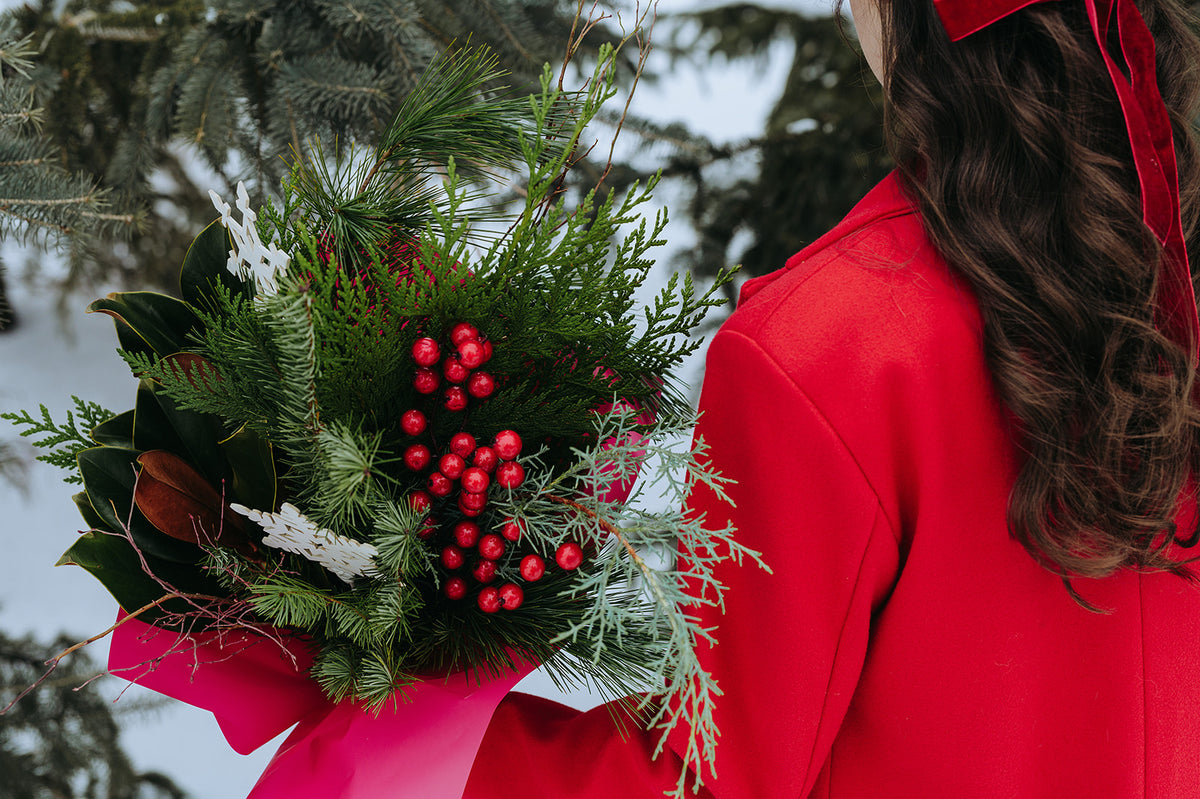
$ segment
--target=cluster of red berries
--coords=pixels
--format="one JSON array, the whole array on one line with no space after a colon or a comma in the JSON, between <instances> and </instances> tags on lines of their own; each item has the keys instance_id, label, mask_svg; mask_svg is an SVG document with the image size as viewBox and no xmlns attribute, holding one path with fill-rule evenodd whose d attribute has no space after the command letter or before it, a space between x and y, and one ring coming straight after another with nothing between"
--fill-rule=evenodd
<instances>
[{"instance_id":1,"label":"cluster of red berries","mask_svg":"<svg viewBox=\"0 0 1200 799\"><path fill-rule=\"evenodd\" d=\"M457 572L466 566L469 551L474 548L478 555L470 570L470 577L483 586L476 598L478 607L486 613L495 613L504 610L514 610L524 603L524 590L516 582L506 582L498 586L491 585L497 577L497 563L511 546L519 544L523 531L521 525L513 520L506 521L498 533L483 534L479 525L468 519L456 524L453 529L453 543L443 547L440 554L440 562L449 572ZM543 558L534 552L521 557L518 568L521 579L530 583L539 581L546 573L547 566ZM558 547L555 560L560 567L572 571L582 563L582 549L577 543L569 542ZM443 585L443 595L452 600L460 600L468 593L468 584L464 577L454 574Z\"/></svg>"},{"instance_id":2,"label":"cluster of red berries","mask_svg":"<svg viewBox=\"0 0 1200 799\"><path fill-rule=\"evenodd\" d=\"M487 506L491 483L510 489L520 486L525 478L524 467L516 460L524 444L516 431L504 430L496 434L490 445L480 445L472 434L462 431L450 437L448 450L435 457L429 445L416 440L402 452L406 468L418 473L428 473L424 488L409 494L410 506L426 518L418 535L435 546L440 545L439 562L449 574L441 589L449 600L462 600L470 591L467 576L480 586L475 600L482 611L492 613L521 607L525 591L515 581L496 585L499 563L507 553L509 561L518 558L523 529L515 520L507 520L496 532L486 533L475 520ZM441 345L434 339L422 336L413 344L412 355L418 366L413 384L421 394L434 394L443 378L450 384L443 394L443 406L452 412L465 409L468 396L485 400L496 388L493 376L477 369L490 359L493 345L472 325L461 322L453 327L449 336L457 354L443 358ZM440 524L431 516L435 500L445 500L457 492L457 508L463 517L448 533L449 542L439 535ZM528 552L520 557L518 571L523 582L537 582L546 573L547 565L540 555ZM400 417L404 434L417 438L426 432L430 422L422 411L411 408ZM554 560L563 570L577 569L584 559L581 546L568 542L557 549ZM440 374L434 367L441 362Z\"/></svg>"},{"instance_id":3,"label":"cluster of red berries","mask_svg":"<svg viewBox=\"0 0 1200 799\"><path fill-rule=\"evenodd\" d=\"M461 411L466 408L470 398L483 399L491 395L496 387L495 378L489 373L478 369L492 357L493 344L473 325L461 321L451 329L450 338L455 353L444 356L439 341L429 337L418 338L413 344L412 355L418 367L413 378L414 388L421 394L430 395L438 391L443 379L449 384L443 391L442 400L443 406L450 411Z\"/></svg>"},{"instance_id":4,"label":"cluster of red berries","mask_svg":"<svg viewBox=\"0 0 1200 799\"><path fill-rule=\"evenodd\" d=\"M432 505L432 498L445 499L458 490L458 506L463 515L472 518L480 515L487 504L487 491L493 481L503 488L513 489L521 485L525 477L524 467L515 459L521 451L522 441L516 432L507 429L496 435L491 446L478 446L474 436L464 431L451 436L448 451L438 457L435 464L432 450L425 443L412 443L404 450L403 457L406 467L415 472L429 471L424 490L416 492L413 496L426 495ZM412 409L402 414L401 427L406 434L418 437L427 427L427 418L420 410Z\"/></svg>"}]
</instances>

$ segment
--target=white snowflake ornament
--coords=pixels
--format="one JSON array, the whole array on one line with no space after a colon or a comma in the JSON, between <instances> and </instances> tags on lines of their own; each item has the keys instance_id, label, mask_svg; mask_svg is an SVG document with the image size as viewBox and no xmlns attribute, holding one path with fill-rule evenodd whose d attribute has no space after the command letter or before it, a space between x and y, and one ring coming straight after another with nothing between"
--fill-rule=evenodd
<instances>
[{"instance_id":1,"label":"white snowflake ornament","mask_svg":"<svg viewBox=\"0 0 1200 799\"><path fill-rule=\"evenodd\" d=\"M379 573L373 558L379 553L373 545L338 535L327 529L320 528L309 520L293 505L284 502L278 514L257 510L235 503L230 506L233 510L258 524L267 534L262 543L267 546L299 555L322 566L347 583L352 583L355 577L374 576Z\"/></svg>"},{"instance_id":2,"label":"white snowflake ornament","mask_svg":"<svg viewBox=\"0 0 1200 799\"><path fill-rule=\"evenodd\" d=\"M233 245L227 260L227 269L241 280L254 283L260 295L274 294L278 289L277 276L286 269L290 259L287 253L262 241L256 226L257 214L250 206L248 193L243 182L237 184L237 197L236 206L243 216L241 224L234 220L229 204L214 191L209 190L209 196L220 216L220 223L229 230Z\"/></svg>"}]
</instances>

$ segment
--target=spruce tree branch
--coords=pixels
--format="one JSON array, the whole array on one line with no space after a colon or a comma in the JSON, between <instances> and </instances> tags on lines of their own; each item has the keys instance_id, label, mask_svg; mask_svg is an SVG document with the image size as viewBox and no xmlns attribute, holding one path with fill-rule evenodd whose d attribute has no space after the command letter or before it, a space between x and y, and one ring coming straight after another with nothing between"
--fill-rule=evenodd
<instances>
[{"instance_id":1,"label":"spruce tree branch","mask_svg":"<svg viewBox=\"0 0 1200 799\"><path fill-rule=\"evenodd\" d=\"M54 163L48 159L40 158L29 159L10 161L0 161L0 168L20 167L31 166L41 166Z\"/></svg>"},{"instance_id":2,"label":"spruce tree branch","mask_svg":"<svg viewBox=\"0 0 1200 799\"><path fill-rule=\"evenodd\" d=\"M292 141L292 149L298 159L304 151L301 142L301 138L298 130L293 102L290 96L285 96L285 99L289 129Z\"/></svg>"},{"instance_id":3,"label":"spruce tree branch","mask_svg":"<svg viewBox=\"0 0 1200 799\"><path fill-rule=\"evenodd\" d=\"M7 211L12 205L40 207L59 207L69 205L85 205L93 202L97 199L95 193L88 194L75 197L48 199L22 198L8 199L0 198L0 211Z\"/></svg>"},{"instance_id":4,"label":"spruce tree branch","mask_svg":"<svg viewBox=\"0 0 1200 799\"><path fill-rule=\"evenodd\" d=\"M86 218L104 222L116 222L128 225L133 225L136 221L136 216L132 214L112 214L104 213L86 212L82 215Z\"/></svg>"},{"instance_id":5,"label":"spruce tree branch","mask_svg":"<svg viewBox=\"0 0 1200 799\"><path fill-rule=\"evenodd\" d=\"M533 55L528 51L514 34L510 26L506 24L503 19L494 6L489 0L480 0L494 23L513 47L527 62L534 63L536 60Z\"/></svg>"},{"instance_id":6,"label":"spruce tree branch","mask_svg":"<svg viewBox=\"0 0 1200 799\"><path fill-rule=\"evenodd\" d=\"M151 28L132 28L128 29L98 26L93 28L80 28L79 32L87 38L96 41L139 43L149 43L158 41L162 37L161 33Z\"/></svg>"},{"instance_id":7,"label":"spruce tree branch","mask_svg":"<svg viewBox=\"0 0 1200 799\"><path fill-rule=\"evenodd\" d=\"M75 228L69 226L48 222L26 215L15 212L9 207L4 205L0 205L0 212L31 226L43 228L55 231L65 236L72 236L77 232Z\"/></svg>"},{"instance_id":8,"label":"spruce tree branch","mask_svg":"<svg viewBox=\"0 0 1200 799\"><path fill-rule=\"evenodd\" d=\"M9 123L15 121L19 123L32 122L38 122L40 119L40 114L38 110L27 110L18 112L0 113L0 123Z\"/></svg>"}]
</instances>

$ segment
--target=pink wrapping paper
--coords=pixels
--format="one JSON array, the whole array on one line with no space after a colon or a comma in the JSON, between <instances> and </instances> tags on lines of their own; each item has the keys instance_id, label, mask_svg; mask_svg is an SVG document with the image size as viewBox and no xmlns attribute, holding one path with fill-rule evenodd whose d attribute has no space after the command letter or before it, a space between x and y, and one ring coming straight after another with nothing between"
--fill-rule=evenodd
<instances>
[{"instance_id":1,"label":"pink wrapping paper","mask_svg":"<svg viewBox=\"0 0 1200 799\"><path fill-rule=\"evenodd\" d=\"M307 673L313 657L304 641L284 637L281 643L248 634L200 634L185 638L131 619L114 630L108 667L114 674L213 713L228 742L238 753L247 754L298 722L250 793L252 799L460 799L486 728L500 701L536 664L522 663L518 669L478 684L463 673L427 680L407 689L408 701L398 700L375 715L349 702L331 703Z\"/></svg>"},{"instance_id":2,"label":"pink wrapping paper","mask_svg":"<svg viewBox=\"0 0 1200 799\"><path fill-rule=\"evenodd\" d=\"M623 480L614 481L609 490L600 496L601 501L613 503L625 502L631 493L636 480L636 476L631 476ZM645 411L636 418L637 423L648 424L653 421L653 416L647 411ZM634 432L629 434L625 443L635 445L644 438L638 433ZM611 403L607 403L595 409L597 414L607 414L616 407ZM606 450L618 444L617 438L613 437L601 442L601 447Z\"/></svg>"},{"instance_id":3,"label":"pink wrapping paper","mask_svg":"<svg viewBox=\"0 0 1200 799\"><path fill-rule=\"evenodd\" d=\"M486 729L499 703L537 664L521 663L518 669L480 683L463 673L423 681L406 689L405 695L375 715L349 702L331 703L308 674L314 655L305 641L285 634L276 640L250 633L199 634L183 638L133 619L120 624L112 634L109 671L138 684L213 713L226 740L239 754L248 754L296 724L246 799L460 799ZM636 478L614 482L601 498L609 503L627 500ZM635 444L642 438L634 432L627 443ZM614 407L608 403L596 410L603 414ZM603 448L615 445L616 438L602 443Z\"/></svg>"}]
</instances>

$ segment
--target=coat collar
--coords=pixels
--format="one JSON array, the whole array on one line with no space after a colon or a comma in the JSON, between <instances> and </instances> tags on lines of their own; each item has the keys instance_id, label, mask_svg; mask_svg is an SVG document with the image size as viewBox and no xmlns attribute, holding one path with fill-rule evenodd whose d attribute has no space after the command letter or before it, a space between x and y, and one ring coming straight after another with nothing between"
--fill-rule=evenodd
<instances>
[{"instance_id":1,"label":"coat collar","mask_svg":"<svg viewBox=\"0 0 1200 799\"><path fill-rule=\"evenodd\" d=\"M863 197L840 223L808 246L788 259L782 270L747 280L741 287L738 304L742 304L768 284L790 270L805 262L824 249L857 231L877 222L898 216L916 213L916 205L906 192L896 172L892 172Z\"/></svg>"}]
</instances>

